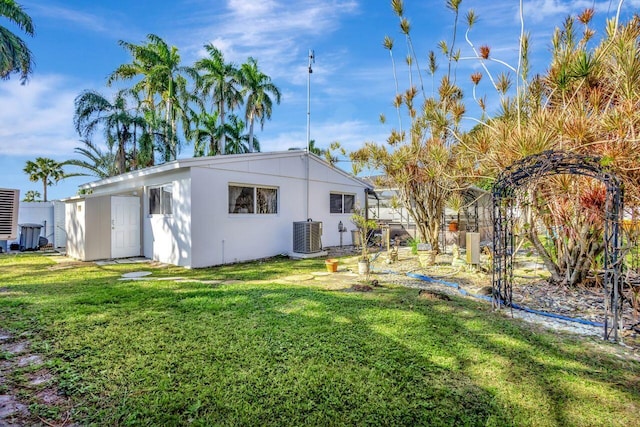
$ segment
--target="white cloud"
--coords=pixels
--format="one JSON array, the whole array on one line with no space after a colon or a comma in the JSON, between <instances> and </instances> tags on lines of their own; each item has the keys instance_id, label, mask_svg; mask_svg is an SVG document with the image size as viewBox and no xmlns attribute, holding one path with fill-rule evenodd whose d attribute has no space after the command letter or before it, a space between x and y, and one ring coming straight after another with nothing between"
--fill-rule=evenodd
<instances>
[{"instance_id":1,"label":"white cloud","mask_svg":"<svg viewBox=\"0 0 640 427\"><path fill-rule=\"evenodd\" d=\"M108 32L113 30L112 26L107 22L103 16L85 12L75 9L61 7L51 4L34 3L34 4L26 3L26 11L35 17L39 15L46 17L48 19L55 19L62 25L63 22L95 32Z\"/></svg>"},{"instance_id":2,"label":"white cloud","mask_svg":"<svg viewBox=\"0 0 640 427\"><path fill-rule=\"evenodd\" d=\"M53 75L38 75L32 77L29 83L23 86L15 79L3 82L0 86L0 152L4 155L40 155L55 156L66 155L71 156L78 140L73 129L73 102L77 93L65 87L67 82L61 77Z\"/></svg>"},{"instance_id":3,"label":"white cloud","mask_svg":"<svg viewBox=\"0 0 640 427\"><path fill-rule=\"evenodd\" d=\"M229 0L228 4L228 8L238 15L243 16L255 16L267 14L277 7L277 3L274 1L263 0L259 1L247 0Z\"/></svg>"},{"instance_id":4,"label":"white cloud","mask_svg":"<svg viewBox=\"0 0 640 427\"><path fill-rule=\"evenodd\" d=\"M524 3L524 10L525 20L538 24L550 21L557 25L561 23L559 19L570 14L576 15L588 8L594 8L597 13L606 16L613 16L615 13L620 2L607 0L598 1L588 0L575 0L571 1L551 0L532 0ZM629 0L622 3L622 9L627 11L637 9L640 5L640 0Z\"/></svg>"},{"instance_id":5,"label":"white cloud","mask_svg":"<svg viewBox=\"0 0 640 427\"><path fill-rule=\"evenodd\" d=\"M359 4L354 0L308 0L292 2L271 0L259 2L247 0L228 0L226 13L216 10L209 14L205 13L199 16L199 23L194 25L200 30L190 29L185 51L191 51L199 55L203 54L202 43L211 42L223 51L226 60L234 62L244 62L248 56L256 57L267 74L275 78L286 73L287 65L303 62L307 55L307 50L303 47L305 41L309 43L315 37L323 36L339 27L342 17L357 13Z\"/></svg>"}]
</instances>

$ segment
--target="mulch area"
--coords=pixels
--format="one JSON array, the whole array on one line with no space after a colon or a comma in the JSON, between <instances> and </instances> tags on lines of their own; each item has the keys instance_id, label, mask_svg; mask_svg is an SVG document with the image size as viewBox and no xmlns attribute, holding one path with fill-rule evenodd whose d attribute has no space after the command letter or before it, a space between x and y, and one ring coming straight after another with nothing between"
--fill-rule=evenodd
<instances>
[{"instance_id":1,"label":"mulch area","mask_svg":"<svg viewBox=\"0 0 640 427\"><path fill-rule=\"evenodd\" d=\"M421 289L433 290L439 294L462 295L454 288L407 277L405 273L412 272L458 285L471 294L490 295L490 290L492 277L490 273L467 268L459 261L452 264L451 254L438 255L435 266L421 267L417 256L413 255L408 247L401 247L398 252L398 261L389 263L386 250L372 256L375 260L372 264L372 278L378 279L382 283L391 283ZM546 272L540 267L538 271L523 270L515 281L513 291L513 302L522 306L536 310L600 323L604 322L604 290L600 287L579 286L570 288L553 285L540 277ZM640 347L640 321L629 300L625 300L622 315L623 329L622 334L626 343ZM343 260L344 268L357 272L355 265L359 252L357 248L350 246L341 248L327 248L330 257L339 257L354 256ZM554 321L540 316L526 316L527 320L549 323ZM574 332L581 333L582 328L576 327Z\"/></svg>"}]
</instances>

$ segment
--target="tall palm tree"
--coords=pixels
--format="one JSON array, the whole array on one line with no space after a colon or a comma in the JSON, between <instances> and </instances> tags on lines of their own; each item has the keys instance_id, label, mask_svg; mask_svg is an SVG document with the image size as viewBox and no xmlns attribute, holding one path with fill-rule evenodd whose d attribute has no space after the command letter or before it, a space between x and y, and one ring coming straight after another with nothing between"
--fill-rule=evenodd
<instances>
[{"instance_id":1,"label":"tall palm tree","mask_svg":"<svg viewBox=\"0 0 640 427\"><path fill-rule=\"evenodd\" d=\"M89 139L98 127L102 126L107 145L111 149L115 144L116 148L115 161L115 169L119 175L129 170L127 163L127 145L133 143L135 152L134 134L139 130L143 130L145 123L143 118L133 115L127 105L126 91L118 91L112 102L96 91L86 90L79 95L75 100L74 124L76 130L80 136Z\"/></svg>"},{"instance_id":2,"label":"tall palm tree","mask_svg":"<svg viewBox=\"0 0 640 427\"><path fill-rule=\"evenodd\" d=\"M198 85L200 90L203 94L211 96L214 107L218 111L221 128L225 128L227 107L231 111L243 103L242 94L238 88L239 84L237 76L238 72L234 64L225 62L223 53L212 44L208 44L204 46L210 56L200 59L195 63L194 68L201 73L199 79ZM218 154L225 154L226 141L226 137L223 132L221 138L218 142Z\"/></svg>"},{"instance_id":3,"label":"tall palm tree","mask_svg":"<svg viewBox=\"0 0 640 427\"><path fill-rule=\"evenodd\" d=\"M270 119L272 112L272 106L273 102L269 94L273 96L278 104L280 103L281 95L279 88L273 83L270 77L265 74L259 69L257 61L253 58L249 57L246 63L242 64L239 73L239 77L243 90L243 94L247 95L245 116L249 126L249 139L248 144L250 148L253 147L254 131L254 121L258 119L263 130L265 120Z\"/></svg>"},{"instance_id":4,"label":"tall palm tree","mask_svg":"<svg viewBox=\"0 0 640 427\"><path fill-rule=\"evenodd\" d=\"M156 35L148 34L146 44L138 45L120 40L119 44L132 55L133 62L126 64L122 64L108 77L107 84L110 85L117 80L130 80L140 76L139 81L130 90L144 94L143 101L148 108L164 115L162 136L163 146L163 157L165 161L176 160L180 147L180 143L177 130L179 121L186 137L188 134L193 114L189 106L191 102L199 106L201 102L188 88L188 77L196 78L195 70L180 65L180 56L176 47L168 45L163 39Z\"/></svg>"},{"instance_id":5,"label":"tall palm tree","mask_svg":"<svg viewBox=\"0 0 640 427\"><path fill-rule=\"evenodd\" d=\"M0 78L4 79L8 79L12 73L19 73L21 81L24 84L27 80L29 75L32 71L34 65L31 52L24 41L3 26L0 26ZM29 36L33 36L34 32L34 26L31 19L24 11L22 7L13 0L0 0L0 15L13 23L21 30Z\"/></svg>"},{"instance_id":6,"label":"tall palm tree","mask_svg":"<svg viewBox=\"0 0 640 427\"><path fill-rule=\"evenodd\" d=\"M66 177L61 163L56 162L55 160L48 158L38 157L33 161L27 161L23 171L30 176L29 177L30 181L35 182L42 181L43 185L43 197L45 203L47 200L47 190L48 186L52 185Z\"/></svg>"}]
</instances>

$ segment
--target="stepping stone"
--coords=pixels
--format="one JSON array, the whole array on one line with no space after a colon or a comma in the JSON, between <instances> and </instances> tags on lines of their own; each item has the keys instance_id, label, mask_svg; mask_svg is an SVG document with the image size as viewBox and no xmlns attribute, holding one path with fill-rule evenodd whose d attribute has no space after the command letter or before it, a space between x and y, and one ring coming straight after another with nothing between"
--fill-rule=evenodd
<instances>
[{"instance_id":1,"label":"stepping stone","mask_svg":"<svg viewBox=\"0 0 640 427\"><path fill-rule=\"evenodd\" d=\"M120 264L124 264L141 263L148 262L149 260L143 257L137 257L135 258L130 258L120 259L114 260L115 263Z\"/></svg>"},{"instance_id":2,"label":"stepping stone","mask_svg":"<svg viewBox=\"0 0 640 427\"><path fill-rule=\"evenodd\" d=\"M314 279L314 276L311 274L299 274L301 275L296 275L288 276L281 279L284 280L291 282L306 281Z\"/></svg>"},{"instance_id":3,"label":"stepping stone","mask_svg":"<svg viewBox=\"0 0 640 427\"><path fill-rule=\"evenodd\" d=\"M3 350L12 354L20 354L25 352L29 346L29 342L22 340L24 341L20 341L8 344L4 344L4 345L0 347Z\"/></svg>"},{"instance_id":4,"label":"stepping stone","mask_svg":"<svg viewBox=\"0 0 640 427\"><path fill-rule=\"evenodd\" d=\"M316 277L328 276L332 274L333 273L325 272L326 271L320 272L321 271L317 272L311 272L310 274Z\"/></svg>"},{"instance_id":5,"label":"stepping stone","mask_svg":"<svg viewBox=\"0 0 640 427\"><path fill-rule=\"evenodd\" d=\"M19 415L25 416L28 415L27 407L16 400L15 397L8 395L0 395L0 425L4 425L2 420L8 420L13 417Z\"/></svg>"},{"instance_id":6,"label":"stepping stone","mask_svg":"<svg viewBox=\"0 0 640 427\"><path fill-rule=\"evenodd\" d=\"M126 273L121 276L124 278L129 278L127 279L134 278L138 278L148 276L152 274L152 272L144 271L138 271L136 272L132 272Z\"/></svg>"},{"instance_id":7,"label":"stepping stone","mask_svg":"<svg viewBox=\"0 0 640 427\"><path fill-rule=\"evenodd\" d=\"M22 357L18 360L17 365L19 367L23 367L31 365L39 365L43 364L43 361L40 355L28 355L28 356Z\"/></svg>"}]
</instances>

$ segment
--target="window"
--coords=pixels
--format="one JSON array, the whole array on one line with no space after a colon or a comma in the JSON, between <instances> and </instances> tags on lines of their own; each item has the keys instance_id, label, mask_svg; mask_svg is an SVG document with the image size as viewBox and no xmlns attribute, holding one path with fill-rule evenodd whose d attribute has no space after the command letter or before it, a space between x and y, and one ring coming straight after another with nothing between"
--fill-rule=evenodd
<instances>
[{"instance_id":1,"label":"window","mask_svg":"<svg viewBox=\"0 0 640 427\"><path fill-rule=\"evenodd\" d=\"M352 213L354 208L355 200L355 196L351 194L330 193L330 213Z\"/></svg>"},{"instance_id":2,"label":"window","mask_svg":"<svg viewBox=\"0 0 640 427\"><path fill-rule=\"evenodd\" d=\"M228 212L232 214L277 214L278 191L276 188L232 185L229 185L229 201Z\"/></svg>"},{"instance_id":3,"label":"window","mask_svg":"<svg viewBox=\"0 0 640 427\"><path fill-rule=\"evenodd\" d=\"M149 214L153 215L156 214L172 215L172 184L167 184L160 187L149 188Z\"/></svg>"}]
</instances>

